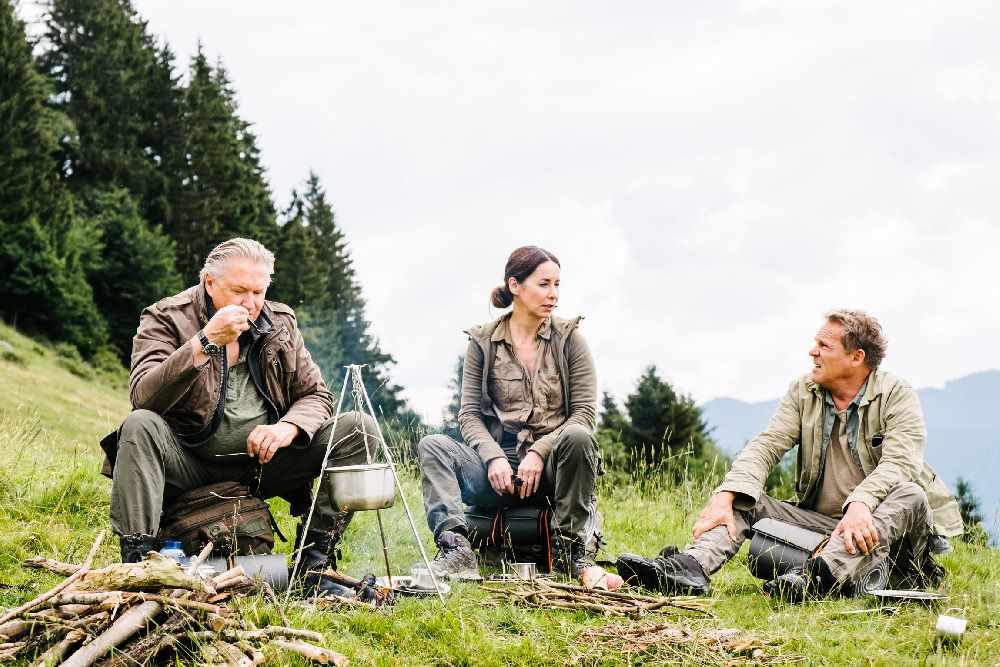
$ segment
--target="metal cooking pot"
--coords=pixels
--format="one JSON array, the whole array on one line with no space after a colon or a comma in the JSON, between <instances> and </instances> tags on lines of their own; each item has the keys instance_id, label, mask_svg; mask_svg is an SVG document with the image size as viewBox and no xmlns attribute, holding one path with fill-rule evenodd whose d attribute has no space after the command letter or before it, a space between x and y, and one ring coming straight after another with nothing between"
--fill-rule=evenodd
<instances>
[{"instance_id":1,"label":"metal cooking pot","mask_svg":"<svg viewBox=\"0 0 1000 667\"><path fill-rule=\"evenodd\" d=\"M385 463L325 468L326 480L334 505L341 511L377 510L391 507L395 500L395 486L393 472L389 464Z\"/></svg>"}]
</instances>

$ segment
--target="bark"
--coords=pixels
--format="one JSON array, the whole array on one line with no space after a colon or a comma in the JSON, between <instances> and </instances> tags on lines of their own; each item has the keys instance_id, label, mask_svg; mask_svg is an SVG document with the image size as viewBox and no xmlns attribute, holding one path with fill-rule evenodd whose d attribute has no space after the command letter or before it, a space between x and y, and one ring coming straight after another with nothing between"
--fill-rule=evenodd
<instances>
[{"instance_id":1,"label":"bark","mask_svg":"<svg viewBox=\"0 0 1000 667\"><path fill-rule=\"evenodd\" d=\"M144 629L147 623L162 611L162 606L159 602L149 601L131 608L119 617L112 626L90 643L78 650L63 663L66 667L89 667L106 653L122 643L138 632Z\"/></svg>"},{"instance_id":2,"label":"bark","mask_svg":"<svg viewBox=\"0 0 1000 667\"><path fill-rule=\"evenodd\" d=\"M81 629L75 629L70 631L62 640L52 646L33 663L31 667L50 667L59 664L71 648L76 644L81 642L86 636L86 632Z\"/></svg>"},{"instance_id":3,"label":"bark","mask_svg":"<svg viewBox=\"0 0 1000 667\"><path fill-rule=\"evenodd\" d=\"M71 590L76 591L143 590L184 589L207 593L215 593L214 587L207 581L195 575L186 573L177 562L156 552L150 552L144 561L137 563L122 563L85 573L73 585Z\"/></svg>"}]
</instances>

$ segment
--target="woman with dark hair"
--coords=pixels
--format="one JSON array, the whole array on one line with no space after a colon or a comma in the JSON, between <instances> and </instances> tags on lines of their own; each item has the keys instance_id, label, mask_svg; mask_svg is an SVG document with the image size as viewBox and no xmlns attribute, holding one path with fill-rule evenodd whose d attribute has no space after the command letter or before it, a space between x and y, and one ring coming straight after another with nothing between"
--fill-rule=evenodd
<instances>
[{"instance_id":1,"label":"woman with dark hair","mask_svg":"<svg viewBox=\"0 0 1000 667\"><path fill-rule=\"evenodd\" d=\"M470 340L465 357L459 425L465 442L461 444L444 435L427 435L418 446L427 521L440 550L432 565L435 575L462 579L479 577L476 558L471 545L463 504L484 508L499 508L523 503L552 504L553 563L572 577L580 577L591 564L598 539L595 485L600 465L595 439L596 375L590 351L578 328L581 317L566 320L553 316L559 297L561 263L553 254L533 245L516 249L507 260L503 284L494 289L490 298L495 307L513 309L494 321L466 330Z\"/></svg>"}]
</instances>

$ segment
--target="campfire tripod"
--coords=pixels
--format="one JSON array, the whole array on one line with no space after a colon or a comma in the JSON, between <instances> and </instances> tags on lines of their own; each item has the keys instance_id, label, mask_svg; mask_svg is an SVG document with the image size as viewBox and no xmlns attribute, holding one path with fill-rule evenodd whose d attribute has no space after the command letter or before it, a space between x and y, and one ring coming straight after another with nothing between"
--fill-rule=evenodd
<instances>
[{"instance_id":1,"label":"campfire tripod","mask_svg":"<svg viewBox=\"0 0 1000 667\"><path fill-rule=\"evenodd\" d=\"M328 458L334 446L334 435L337 423L341 415L344 397L350 379L356 407L363 414L368 413L376 427L376 434L363 434L368 463L372 464L372 454L368 442L369 437L375 438L392 472L395 488L403 504L404 510L425 566L429 572L436 592L443 605L445 600L429 562L404 494L393 457L382 433L380 426L361 376L363 365L350 365L345 367L344 380L328 441L320 469L319 484L324 484L323 477L326 471ZM300 542L296 547L294 564L289 577L293 581L300 563L320 486L316 485L304 528L301 532ZM382 522L380 510L375 510L383 552L389 586L392 587L392 577L389 563L388 548ZM291 585L286 592L286 603L291 591Z\"/></svg>"}]
</instances>

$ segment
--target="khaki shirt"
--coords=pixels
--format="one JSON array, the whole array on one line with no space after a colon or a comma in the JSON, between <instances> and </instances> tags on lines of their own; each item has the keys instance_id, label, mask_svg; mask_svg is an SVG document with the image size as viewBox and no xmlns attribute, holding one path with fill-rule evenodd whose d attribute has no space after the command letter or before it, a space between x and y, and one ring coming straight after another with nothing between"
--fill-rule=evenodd
<instances>
[{"instance_id":1,"label":"khaki shirt","mask_svg":"<svg viewBox=\"0 0 1000 667\"><path fill-rule=\"evenodd\" d=\"M903 482L916 482L926 493L933 513L934 533L946 536L962 534L963 526L958 505L948 488L924 459L926 433L919 398L909 385L889 373L880 369L871 373L856 408L849 413L846 429L849 444L864 477L845 500L845 505L855 501L862 501L873 511L895 486ZM814 502L821 473L833 420L827 411L827 393L806 375L792 382L766 428L746 445L734 461L729 472L717 491L730 491L737 494L736 509L749 509L762 496L767 475L789 449L798 446L796 488L799 498L807 504Z\"/></svg>"},{"instance_id":2,"label":"khaki shirt","mask_svg":"<svg viewBox=\"0 0 1000 667\"><path fill-rule=\"evenodd\" d=\"M493 366L497 356L496 349L505 343L493 339L497 329L512 315L508 312L496 320L467 330L469 341L465 358L461 402L458 419L464 441L476 451L485 463L506 455L500 444L506 429L496 410L496 400L489 382L494 375ZM561 386L563 413L558 427L542 435L534 431L535 441L528 449L537 452L543 459L547 458L564 428L573 425L583 426L592 434L596 429L597 381L593 360L586 342L577 329L582 317L567 319L552 316L549 320L548 336L548 351L552 354Z\"/></svg>"},{"instance_id":3,"label":"khaki shirt","mask_svg":"<svg viewBox=\"0 0 1000 667\"><path fill-rule=\"evenodd\" d=\"M566 420L561 378L551 344L551 323L547 319L540 327L537 336L538 349L534 375L530 374L514 353L513 342L507 320L503 320L493 334L492 340L497 342L494 361L488 377L488 386L494 399L494 408L505 432L516 436L519 451L535 442L537 438L555 430Z\"/></svg>"}]
</instances>

